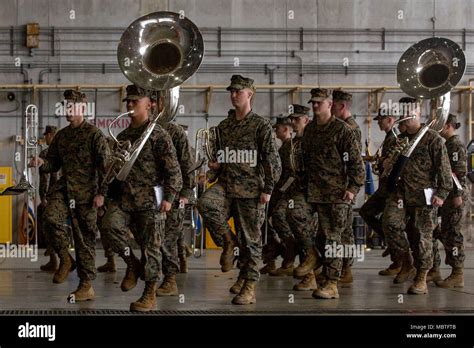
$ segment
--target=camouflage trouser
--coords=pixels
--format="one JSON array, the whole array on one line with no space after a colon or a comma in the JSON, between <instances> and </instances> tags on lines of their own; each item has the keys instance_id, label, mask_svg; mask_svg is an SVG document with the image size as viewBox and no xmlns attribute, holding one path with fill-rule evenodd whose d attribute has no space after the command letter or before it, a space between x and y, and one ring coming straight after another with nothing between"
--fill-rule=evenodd
<instances>
[{"instance_id":1,"label":"camouflage trouser","mask_svg":"<svg viewBox=\"0 0 474 348\"><path fill-rule=\"evenodd\" d=\"M179 232L178 238L177 241L177 253L178 257L186 257L186 244L184 238L184 228L181 228ZM183 216L183 221L184 219L184 214Z\"/></svg>"},{"instance_id":2,"label":"camouflage trouser","mask_svg":"<svg viewBox=\"0 0 474 348\"><path fill-rule=\"evenodd\" d=\"M142 280L147 281L157 281L161 275L161 262L162 257L160 249L161 245L161 239L164 232L165 223L163 214L157 210L127 211L122 210L116 202L110 202L106 213L102 222L102 236L108 245L112 248L113 252L117 253L121 256L128 255L132 247L131 246L129 236L129 228L131 231L135 240L141 248Z\"/></svg>"},{"instance_id":3,"label":"camouflage trouser","mask_svg":"<svg viewBox=\"0 0 474 348\"><path fill-rule=\"evenodd\" d=\"M76 257L78 277L83 280L92 280L96 278L95 259L95 250L97 223L97 210L91 207L91 204L76 204L74 208L70 208L70 203L64 191L52 191L48 197L48 203L45 210L44 217L44 221L49 234L52 245L55 251L58 255L63 255L67 252L69 244L69 234L67 222L68 215L72 221L72 228Z\"/></svg>"},{"instance_id":4,"label":"camouflage trouser","mask_svg":"<svg viewBox=\"0 0 474 348\"><path fill-rule=\"evenodd\" d=\"M439 239L445 248L446 256L445 262L452 267L458 267L462 268L464 265L465 256L463 238L461 230L462 224L462 219L464 204L458 208L453 207L451 199L448 199L440 209L441 221L441 226L437 226L434 232L434 238ZM441 260L436 242L436 251L434 246L432 251L438 255L438 260L434 260L434 265L440 266Z\"/></svg>"},{"instance_id":5,"label":"camouflage trouser","mask_svg":"<svg viewBox=\"0 0 474 348\"><path fill-rule=\"evenodd\" d=\"M345 228L341 237L341 242L343 245L347 245L348 247L355 246L355 240L353 228L353 213L352 204L349 209L347 211L346 224L346 228ZM354 258L352 257L344 257L343 260L343 265L346 266L350 266L354 263Z\"/></svg>"},{"instance_id":6,"label":"camouflage trouser","mask_svg":"<svg viewBox=\"0 0 474 348\"><path fill-rule=\"evenodd\" d=\"M317 225L318 223L317 218L313 214L313 208L311 204L307 202L305 194L300 192L291 195L286 201L286 217L297 244L297 249L301 251L305 256L309 249L313 248L314 244L314 240L317 230Z\"/></svg>"},{"instance_id":7,"label":"camouflage trouser","mask_svg":"<svg viewBox=\"0 0 474 348\"><path fill-rule=\"evenodd\" d=\"M288 200L284 198L280 198L276 203L272 211L271 217L272 225L281 241L285 247L291 245L293 245L294 237L292 230L289 225L287 219L287 212Z\"/></svg>"},{"instance_id":8,"label":"camouflage trouser","mask_svg":"<svg viewBox=\"0 0 474 348\"><path fill-rule=\"evenodd\" d=\"M224 233L231 233L227 220L233 216L239 245L239 254L238 258L240 271L239 277L250 280L259 280L259 274L258 263L261 258L262 247L261 234L261 227L264 222L265 209L263 204L259 203L259 198L252 198L248 199L240 198L232 198L226 197L225 190L221 185L217 183L203 193L197 204L197 209L203 218L205 226L208 228L214 240L217 236L222 240Z\"/></svg>"},{"instance_id":9,"label":"camouflage trouser","mask_svg":"<svg viewBox=\"0 0 474 348\"><path fill-rule=\"evenodd\" d=\"M183 232L183 224L185 211L184 206L181 206L179 201L175 201L170 212L167 213L164 234L161 250L163 258L163 272L165 276L175 275L179 271L178 250L178 241L179 237Z\"/></svg>"},{"instance_id":10,"label":"camouflage trouser","mask_svg":"<svg viewBox=\"0 0 474 348\"><path fill-rule=\"evenodd\" d=\"M45 255L50 255L54 253L54 249L52 243L50 232L50 230L46 225L44 221L45 217L45 212L46 206L42 203L38 206L37 210L38 222L38 230L40 230L44 239L44 241L46 248Z\"/></svg>"},{"instance_id":11,"label":"camouflage trouser","mask_svg":"<svg viewBox=\"0 0 474 348\"><path fill-rule=\"evenodd\" d=\"M384 213L383 226L384 230L390 250L393 250L397 259L401 258L403 254L409 252L410 245L413 253L415 267L419 270L426 271L430 269L433 263L432 246L433 231L436 223L437 213L437 209L431 206L410 206L406 207L400 203L395 196L391 196L387 199ZM403 235L406 229L408 239Z\"/></svg>"},{"instance_id":12,"label":"camouflage trouser","mask_svg":"<svg viewBox=\"0 0 474 348\"><path fill-rule=\"evenodd\" d=\"M327 278L333 280L339 280L342 267L342 258L338 257L334 254L334 246L340 246L342 235L347 225L348 210L352 207L348 204L341 203L339 204L313 204L313 208L318 214L318 228L316 236L316 244L324 262L324 271Z\"/></svg>"},{"instance_id":13,"label":"camouflage trouser","mask_svg":"<svg viewBox=\"0 0 474 348\"><path fill-rule=\"evenodd\" d=\"M271 197L269 204L267 217L266 215L267 240L265 244L262 249L262 258L264 263L267 264L272 261L276 259L279 255L283 256L284 248L279 237L277 232L274 227L271 217L275 208L276 204L280 198L280 194L274 193ZM262 236L265 229L265 222L262 226Z\"/></svg>"},{"instance_id":14,"label":"camouflage trouser","mask_svg":"<svg viewBox=\"0 0 474 348\"><path fill-rule=\"evenodd\" d=\"M113 257L115 253L113 251L110 245L107 244L108 240L104 238L103 239L102 225L103 217L105 217L101 214L98 214L97 221L97 226L98 226L101 237L101 241L104 251L104 255L107 259ZM104 205L105 206L101 208L104 214L104 216L108 205L108 201L106 201Z\"/></svg>"}]
</instances>

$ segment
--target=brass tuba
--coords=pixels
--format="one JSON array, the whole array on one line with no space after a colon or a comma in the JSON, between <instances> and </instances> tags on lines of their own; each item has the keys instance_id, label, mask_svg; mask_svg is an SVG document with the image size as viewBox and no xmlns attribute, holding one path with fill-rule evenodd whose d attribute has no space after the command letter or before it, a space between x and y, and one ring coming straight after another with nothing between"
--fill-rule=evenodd
<instances>
[{"instance_id":1,"label":"brass tuba","mask_svg":"<svg viewBox=\"0 0 474 348\"><path fill-rule=\"evenodd\" d=\"M397 80L402 91L414 98L431 100L432 113L430 118L411 141L403 146L400 152L393 158L392 165L384 171L384 176L388 176L388 190L394 190L405 165L417 145L429 129L439 132L443 129L449 113L450 105L450 92L460 81L464 73L466 65L464 53L460 47L454 42L445 38L434 37L423 40L413 45L402 55L397 66Z\"/></svg>"},{"instance_id":2,"label":"brass tuba","mask_svg":"<svg viewBox=\"0 0 474 348\"><path fill-rule=\"evenodd\" d=\"M117 51L117 57L120 68L128 80L140 87L152 91L160 91L165 98L165 105L163 110L159 113L155 110L146 129L140 137L132 145L128 142L120 143L113 135L109 125L109 133L118 145L115 153L104 182L109 183L115 178L121 181L126 179L134 163L159 120L169 120L173 118L176 112L177 102L179 95L179 86L195 73L203 59L204 46L202 36L198 28L193 22L177 13L171 12L155 12L139 18L132 23L122 34ZM119 115L113 122L114 123L120 118L131 112Z\"/></svg>"}]
</instances>

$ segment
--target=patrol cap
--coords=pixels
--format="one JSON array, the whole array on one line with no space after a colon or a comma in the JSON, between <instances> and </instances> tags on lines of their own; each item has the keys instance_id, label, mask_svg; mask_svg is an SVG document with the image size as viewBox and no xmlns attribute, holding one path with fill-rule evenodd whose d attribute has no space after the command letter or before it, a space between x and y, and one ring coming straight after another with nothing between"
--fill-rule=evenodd
<instances>
[{"instance_id":1,"label":"patrol cap","mask_svg":"<svg viewBox=\"0 0 474 348\"><path fill-rule=\"evenodd\" d=\"M69 89L64 91L64 95L63 93L65 99L74 102L81 102L85 101L86 97L86 95L85 94L81 92L76 90Z\"/></svg>"},{"instance_id":2,"label":"patrol cap","mask_svg":"<svg viewBox=\"0 0 474 348\"><path fill-rule=\"evenodd\" d=\"M311 99L307 102L310 103L314 101L319 101L317 102L323 101L327 99L332 99L332 94L330 90L329 89L317 88L313 88L315 89L311 89L310 93L311 95Z\"/></svg>"},{"instance_id":3,"label":"patrol cap","mask_svg":"<svg viewBox=\"0 0 474 348\"><path fill-rule=\"evenodd\" d=\"M43 135L46 135L51 133L55 134L57 132L57 128L56 126L48 125L45 127L45 131L44 131Z\"/></svg>"},{"instance_id":4,"label":"patrol cap","mask_svg":"<svg viewBox=\"0 0 474 348\"><path fill-rule=\"evenodd\" d=\"M451 114L451 112L448 116L446 123L446 124L450 124L456 129L460 128L461 124L462 123L458 122L457 117L455 114Z\"/></svg>"},{"instance_id":5,"label":"patrol cap","mask_svg":"<svg viewBox=\"0 0 474 348\"><path fill-rule=\"evenodd\" d=\"M352 101L352 94L349 93L342 90L334 90L332 94L332 97L334 101Z\"/></svg>"},{"instance_id":6,"label":"patrol cap","mask_svg":"<svg viewBox=\"0 0 474 348\"><path fill-rule=\"evenodd\" d=\"M280 125L284 126L288 126L292 127L292 125L291 121L289 117L277 117L276 122L272 127L272 128L276 128Z\"/></svg>"},{"instance_id":7,"label":"patrol cap","mask_svg":"<svg viewBox=\"0 0 474 348\"><path fill-rule=\"evenodd\" d=\"M150 97L150 99L152 99L148 91L140 87L133 84L132 85L128 85L126 88L126 97L121 101L134 100L138 100L144 97Z\"/></svg>"},{"instance_id":8,"label":"patrol cap","mask_svg":"<svg viewBox=\"0 0 474 348\"><path fill-rule=\"evenodd\" d=\"M304 116L308 115L308 113L310 109L307 107L302 105L296 104L292 104L293 112L288 116L290 119Z\"/></svg>"},{"instance_id":9,"label":"patrol cap","mask_svg":"<svg viewBox=\"0 0 474 348\"><path fill-rule=\"evenodd\" d=\"M236 90L240 90L245 88L249 88L250 89L255 90L254 84L254 80L249 78L246 78L240 75L233 75L231 78L231 82L229 86L225 89L230 90L234 89Z\"/></svg>"}]
</instances>

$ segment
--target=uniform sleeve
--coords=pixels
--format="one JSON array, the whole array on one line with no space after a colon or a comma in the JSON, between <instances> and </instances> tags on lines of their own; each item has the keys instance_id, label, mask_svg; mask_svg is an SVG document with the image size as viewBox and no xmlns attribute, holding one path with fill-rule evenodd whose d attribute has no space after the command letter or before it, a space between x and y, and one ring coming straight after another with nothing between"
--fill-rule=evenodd
<instances>
[{"instance_id":1,"label":"uniform sleeve","mask_svg":"<svg viewBox=\"0 0 474 348\"><path fill-rule=\"evenodd\" d=\"M194 172L189 173L194 164L191 155L189 143L185 131L181 131L177 133L176 147L177 157L180 164L180 168L182 175L183 183L181 191L180 196L188 199L192 198L193 194L193 189L195 185L195 179Z\"/></svg>"},{"instance_id":2,"label":"uniform sleeve","mask_svg":"<svg viewBox=\"0 0 474 348\"><path fill-rule=\"evenodd\" d=\"M355 134L351 130L345 129L341 138L341 152L342 158L346 166L346 173L348 178L348 182L347 191L351 192L356 195L365 182L365 167L361 155L361 151L360 147L357 142Z\"/></svg>"},{"instance_id":3,"label":"uniform sleeve","mask_svg":"<svg viewBox=\"0 0 474 348\"><path fill-rule=\"evenodd\" d=\"M458 143L453 152L450 154L451 158L451 168L452 172L456 175L460 183L463 188L464 192L467 192L466 174L467 172L467 155L465 147L460 143ZM458 190L454 184L453 186L453 197L463 196L463 191Z\"/></svg>"},{"instance_id":4,"label":"uniform sleeve","mask_svg":"<svg viewBox=\"0 0 474 348\"><path fill-rule=\"evenodd\" d=\"M59 146L60 132L53 138L52 142L48 148L47 155L44 164L40 167L40 171L47 173L57 172L62 166L62 162L59 153Z\"/></svg>"},{"instance_id":5,"label":"uniform sleeve","mask_svg":"<svg viewBox=\"0 0 474 348\"><path fill-rule=\"evenodd\" d=\"M269 123L265 122L263 126L261 127L257 138L261 162L264 174L264 184L263 193L271 194L280 177L282 169L281 161L276 146L275 142L272 136L272 129Z\"/></svg>"},{"instance_id":6,"label":"uniform sleeve","mask_svg":"<svg viewBox=\"0 0 474 348\"><path fill-rule=\"evenodd\" d=\"M175 148L173 145L171 138L167 132L163 131L161 135L157 139L154 145L153 151L158 162L158 168L163 172L164 200L169 202L173 202L176 196L182 188L183 184L182 175L177 157Z\"/></svg>"},{"instance_id":7,"label":"uniform sleeve","mask_svg":"<svg viewBox=\"0 0 474 348\"><path fill-rule=\"evenodd\" d=\"M99 129L94 136L93 145L95 161L95 165L98 172L99 186L99 190L98 194L104 195L105 196L107 192L108 186L105 182L103 185L103 182L107 169L108 162L111 156L106 138Z\"/></svg>"},{"instance_id":8,"label":"uniform sleeve","mask_svg":"<svg viewBox=\"0 0 474 348\"><path fill-rule=\"evenodd\" d=\"M437 174L437 182L438 186L436 194L438 197L444 200L446 199L452 189L453 184L451 174L451 167L450 165L446 147L441 139L438 135L432 143L431 152L433 167Z\"/></svg>"}]
</instances>

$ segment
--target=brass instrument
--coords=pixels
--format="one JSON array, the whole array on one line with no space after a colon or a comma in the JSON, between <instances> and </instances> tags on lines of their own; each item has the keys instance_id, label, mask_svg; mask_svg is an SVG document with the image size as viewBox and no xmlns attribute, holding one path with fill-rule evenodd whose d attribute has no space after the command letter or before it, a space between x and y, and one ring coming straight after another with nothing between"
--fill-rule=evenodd
<instances>
[{"instance_id":1,"label":"brass instrument","mask_svg":"<svg viewBox=\"0 0 474 348\"><path fill-rule=\"evenodd\" d=\"M136 19L123 33L117 49L117 57L120 68L126 77L133 83L145 89L153 91L162 91L165 101L164 109L158 115L155 109L145 132L132 144L128 142L120 143L112 133L110 125L108 129L110 135L118 146L103 183L111 183L115 178L121 181L125 180L142 149L158 122L163 120L168 121L175 117L179 95L179 86L195 73L202 61L204 48L202 36L199 30L193 22L177 13L169 12L155 12ZM112 123L114 123L120 118L132 112L128 112L118 116Z\"/></svg>"},{"instance_id":2,"label":"brass instrument","mask_svg":"<svg viewBox=\"0 0 474 348\"><path fill-rule=\"evenodd\" d=\"M221 142L219 129L216 127L205 128L198 129L196 136L196 151L202 150L205 156L209 162L218 162L218 152L221 147Z\"/></svg>"},{"instance_id":3,"label":"brass instrument","mask_svg":"<svg viewBox=\"0 0 474 348\"><path fill-rule=\"evenodd\" d=\"M391 160L392 165L384 171L383 176L388 176L388 189L394 191L403 168L417 145L430 128L438 132L442 130L449 114L450 102L450 91L461 79L464 73L466 65L464 53L456 43L448 39L435 37L423 40L410 47L401 57L397 66L397 80L402 90L411 97L422 99L431 99L433 110L430 120L423 126L409 143L405 143L396 150Z\"/></svg>"}]
</instances>

